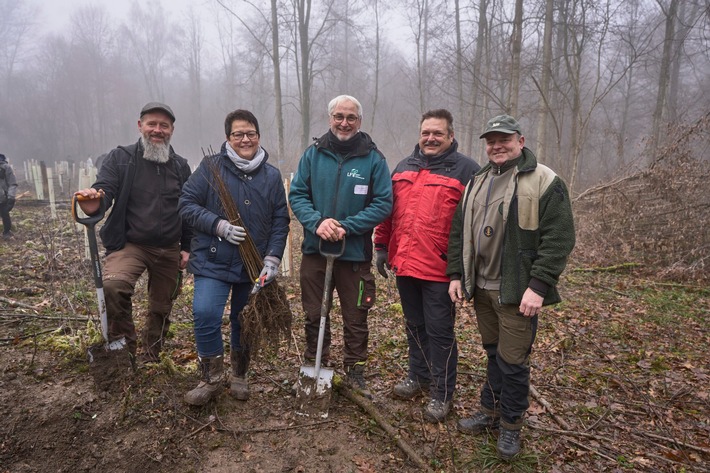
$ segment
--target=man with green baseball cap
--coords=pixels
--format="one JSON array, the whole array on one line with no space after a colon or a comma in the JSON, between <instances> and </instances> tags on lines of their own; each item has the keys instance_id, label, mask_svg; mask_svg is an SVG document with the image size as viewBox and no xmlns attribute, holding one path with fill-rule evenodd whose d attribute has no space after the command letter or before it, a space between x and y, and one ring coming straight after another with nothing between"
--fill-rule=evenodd
<instances>
[{"instance_id":1,"label":"man with green baseball cap","mask_svg":"<svg viewBox=\"0 0 710 473\"><path fill-rule=\"evenodd\" d=\"M484 138L488 133L494 132L498 132L506 134L511 134L516 133L522 136L521 128L517 121L512 116L506 115L500 115L493 118L487 122L486 130L480 135L480 138Z\"/></svg>"},{"instance_id":2,"label":"man with green baseball cap","mask_svg":"<svg viewBox=\"0 0 710 473\"><path fill-rule=\"evenodd\" d=\"M556 285L575 243L575 234L570 199L564 182L549 168L539 163L532 151L524 146L525 140L519 123L510 115L500 115L490 119L480 137L485 140L489 163L475 175L467 187L453 219L449 243L447 274L450 278L449 295L455 301L473 298L478 325L487 359L487 377L481 389L479 411L469 418L462 418L458 423L459 430L468 433L479 433L500 428L497 444L498 456L508 461L520 452L520 434L525 413L529 406L528 398L530 383L529 359L542 306L561 301Z\"/></svg>"}]
</instances>

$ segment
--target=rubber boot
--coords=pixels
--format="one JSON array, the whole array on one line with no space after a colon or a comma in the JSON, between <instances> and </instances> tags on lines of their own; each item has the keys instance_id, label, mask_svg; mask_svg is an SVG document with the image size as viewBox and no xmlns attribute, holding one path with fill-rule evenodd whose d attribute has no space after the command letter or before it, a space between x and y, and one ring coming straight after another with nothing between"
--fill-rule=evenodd
<instances>
[{"instance_id":1,"label":"rubber boot","mask_svg":"<svg viewBox=\"0 0 710 473\"><path fill-rule=\"evenodd\" d=\"M186 393L184 398L186 403L195 406L202 406L218 396L222 389L225 378L223 360L223 356L221 356L199 358L199 368L201 376L201 380L197 387Z\"/></svg>"},{"instance_id":2,"label":"rubber boot","mask_svg":"<svg viewBox=\"0 0 710 473\"><path fill-rule=\"evenodd\" d=\"M249 398L249 388L247 379L247 375L250 359L250 353L245 350L233 350L230 355L232 367L232 377L230 387L230 395L238 400L245 401Z\"/></svg>"}]
</instances>

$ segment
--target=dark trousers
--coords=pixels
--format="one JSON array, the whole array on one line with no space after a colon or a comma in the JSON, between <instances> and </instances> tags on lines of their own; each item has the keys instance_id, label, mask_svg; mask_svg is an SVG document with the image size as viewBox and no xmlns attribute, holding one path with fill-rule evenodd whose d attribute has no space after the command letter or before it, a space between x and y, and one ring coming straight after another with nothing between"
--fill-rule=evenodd
<instances>
[{"instance_id":1,"label":"dark trousers","mask_svg":"<svg viewBox=\"0 0 710 473\"><path fill-rule=\"evenodd\" d=\"M538 317L525 317L518 313L518 306L498 303L499 291L487 290L476 287L474 294L474 307L482 339L482 343L487 355L487 379L481 390L481 405L485 410L500 413L502 425L507 428L519 428L529 404L528 400L530 380L529 358L536 335Z\"/></svg>"},{"instance_id":2,"label":"dark trousers","mask_svg":"<svg viewBox=\"0 0 710 473\"><path fill-rule=\"evenodd\" d=\"M167 249L127 243L123 249L111 253L105 258L103 277L107 314L109 325L109 340L112 341L125 337L130 351L135 354L137 346L137 337L132 312L132 299L137 281L144 272L148 271L148 289L149 307L143 337L143 348L146 353L155 356L159 353L170 325L169 317L173 302L172 297L176 289L180 257L179 243Z\"/></svg>"},{"instance_id":3,"label":"dark trousers","mask_svg":"<svg viewBox=\"0 0 710 473\"><path fill-rule=\"evenodd\" d=\"M358 306L358 300L362 287L371 297L369 305L374 301L374 280L371 273L369 262L358 263L336 260L334 264L332 285L328 306L328 312L323 349L323 360L328 360L330 355L331 334L330 325L330 309L332 305L332 294L333 286L337 291L343 318L344 334L343 365L347 367L367 359L369 331L367 322L368 310L361 302ZM300 276L303 308L306 320L305 324L306 346L305 357L312 359L316 358L316 353L325 277L326 259L319 255L308 255L304 254L301 261Z\"/></svg>"},{"instance_id":4,"label":"dark trousers","mask_svg":"<svg viewBox=\"0 0 710 473\"><path fill-rule=\"evenodd\" d=\"M2 202L4 203L0 203L0 216L2 220L3 228L3 234L8 235L11 230L11 223L10 210L8 209L7 202Z\"/></svg>"},{"instance_id":5,"label":"dark trousers","mask_svg":"<svg viewBox=\"0 0 710 473\"><path fill-rule=\"evenodd\" d=\"M416 278L398 276L396 279L406 323L406 332L409 350L409 377L421 381L431 380L430 393L433 399L444 401L451 400L455 389L457 373L458 349L454 331L455 315L455 307L448 294L449 283L427 281Z\"/></svg>"}]
</instances>

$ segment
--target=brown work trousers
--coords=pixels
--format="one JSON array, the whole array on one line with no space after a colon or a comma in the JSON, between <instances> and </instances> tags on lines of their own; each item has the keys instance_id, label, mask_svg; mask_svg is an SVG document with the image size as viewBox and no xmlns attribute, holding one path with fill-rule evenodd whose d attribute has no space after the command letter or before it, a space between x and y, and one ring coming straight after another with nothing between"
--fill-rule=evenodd
<instances>
[{"instance_id":1,"label":"brown work trousers","mask_svg":"<svg viewBox=\"0 0 710 473\"><path fill-rule=\"evenodd\" d=\"M129 350L135 355L137 347L137 336L132 313L132 299L137 281L147 269L148 275L148 313L142 337L143 352L153 358L157 358L170 325L169 317L177 287L179 270L180 250L178 243L170 247L162 248L127 243L123 249L110 253L106 258L104 264L103 280L109 329L109 342L125 337Z\"/></svg>"},{"instance_id":2,"label":"brown work trousers","mask_svg":"<svg viewBox=\"0 0 710 473\"><path fill-rule=\"evenodd\" d=\"M335 260L334 264L332 284L329 299L327 303L328 311L322 358L324 363L330 360L331 333L330 326L330 313L333 297L333 288L337 289L343 320L344 332L343 365L348 367L367 359L369 334L367 321L368 311L375 301L375 283L370 268L370 262L352 262ZM307 255L303 254L300 270L300 280L302 295L302 304L306 320L305 325L306 345L305 358L315 360L317 346L325 279L326 259L319 255Z\"/></svg>"}]
</instances>

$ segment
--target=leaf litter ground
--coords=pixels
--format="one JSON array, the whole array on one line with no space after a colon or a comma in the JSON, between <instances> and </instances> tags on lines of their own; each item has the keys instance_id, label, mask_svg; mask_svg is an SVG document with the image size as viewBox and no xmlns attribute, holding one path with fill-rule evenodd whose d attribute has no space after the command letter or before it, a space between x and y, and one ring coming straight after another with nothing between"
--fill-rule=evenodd
<instances>
[{"instance_id":1,"label":"leaf litter ground","mask_svg":"<svg viewBox=\"0 0 710 473\"><path fill-rule=\"evenodd\" d=\"M222 472L234 471L353 472L420 471L376 422L355 404L335 392L327 420L304 418L295 413L296 399L290 390L298 375L303 347L302 317L297 278L281 278L294 314L292 340L256 358L250 373L252 396L247 402L235 401L225 391L216 402L199 409L187 407L181 398L197 381L190 312L192 285L189 277L173 311L173 325L161 363L141 366L135 374L117 377L106 386L96 381L86 360L86 349L97 341L95 300L89 263L84 260L83 235L70 221L66 209L53 221L44 207L21 203L14 213L18 237L0 245L0 415L0 472L68 471L167 471ZM573 260L560 285L566 302L543 312L532 360L532 382L535 389L523 437L525 454L509 465L495 459L495 436L472 437L456 432L456 419L475 412L479 387L484 378L484 357L470 304L460 309L456 320L460 354L458 384L453 413L442 425L423 421L424 396L409 402L392 399L390 388L406 374L406 341L395 282L378 277L378 304L371 314L370 362L367 375L377 409L435 471L708 471L710 444L708 363L710 290L702 283L666 281L634 268L617 271L587 270ZM342 353L342 328L336 303L333 321L333 354L336 361ZM145 308L145 282L137 287L136 320L140 326ZM225 318L225 342L229 329Z\"/></svg>"}]
</instances>

